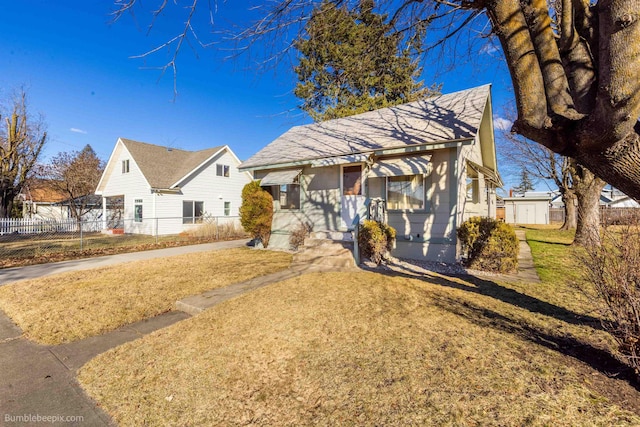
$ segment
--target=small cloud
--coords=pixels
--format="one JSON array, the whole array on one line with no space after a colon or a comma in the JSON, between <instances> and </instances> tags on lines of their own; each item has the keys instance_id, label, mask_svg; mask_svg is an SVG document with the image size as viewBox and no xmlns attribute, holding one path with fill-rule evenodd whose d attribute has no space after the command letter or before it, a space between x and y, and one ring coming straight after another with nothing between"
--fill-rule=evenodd
<instances>
[{"instance_id":1,"label":"small cloud","mask_svg":"<svg viewBox=\"0 0 640 427\"><path fill-rule=\"evenodd\" d=\"M510 131L511 127L513 126L513 122L512 121L502 117L494 117L494 127L499 130L504 131Z\"/></svg>"},{"instance_id":2,"label":"small cloud","mask_svg":"<svg viewBox=\"0 0 640 427\"><path fill-rule=\"evenodd\" d=\"M492 55L499 51L499 49L494 43L490 42L489 42L482 46L481 50L480 48L480 53L485 54Z\"/></svg>"},{"instance_id":3,"label":"small cloud","mask_svg":"<svg viewBox=\"0 0 640 427\"><path fill-rule=\"evenodd\" d=\"M75 128L71 127L73 128L70 128L70 131L76 133L85 134L89 133L86 131L81 129Z\"/></svg>"}]
</instances>

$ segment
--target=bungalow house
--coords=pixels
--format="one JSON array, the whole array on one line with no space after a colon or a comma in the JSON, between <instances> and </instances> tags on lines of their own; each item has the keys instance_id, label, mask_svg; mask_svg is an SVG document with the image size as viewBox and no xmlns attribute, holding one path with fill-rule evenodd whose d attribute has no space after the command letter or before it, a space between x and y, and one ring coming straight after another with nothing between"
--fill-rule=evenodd
<instances>
[{"instance_id":1,"label":"bungalow house","mask_svg":"<svg viewBox=\"0 0 640 427\"><path fill-rule=\"evenodd\" d=\"M380 218L398 230L394 256L451 262L458 258L456 228L470 216L496 216L495 188L502 185L497 166L493 128L490 85L480 87L339 119L292 128L240 165L240 171L250 171L274 197L274 213L270 246L288 247L290 233L302 224L309 224L315 232L326 232L329 236L348 239L357 223L367 217Z\"/></svg>"},{"instance_id":2,"label":"bungalow house","mask_svg":"<svg viewBox=\"0 0 640 427\"><path fill-rule=\"evenodd\" d=\"M195 226L207 215L221 217L236 217L241 203L241 192L244 185L252 180L249 174L238 171L239 160L227 145L193 152L119 138L110 157L95 193L103 197L104 229L123 228L125 233L132 233L156 235L177 234ZM116 208L120 212L107 212ZM114 218L113 224L108 218Z\"/></svg>"}]
</instances>

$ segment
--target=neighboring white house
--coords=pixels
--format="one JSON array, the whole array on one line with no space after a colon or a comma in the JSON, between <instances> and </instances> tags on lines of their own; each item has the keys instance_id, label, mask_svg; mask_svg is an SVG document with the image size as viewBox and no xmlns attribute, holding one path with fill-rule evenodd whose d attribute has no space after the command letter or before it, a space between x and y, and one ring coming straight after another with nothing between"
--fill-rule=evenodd
<instances>
[{"instance_id":1,"label":"neighboring white house","mask_svg":"<svg viewBox=\"0 0 640 427\"><path fill-rule=\"evenodd\" d=\"M241 201L241 190L251 179L249 174L238 171L239 160L227 145L193 152L119 138L116 143L95 193L102 196L105 222L104 228L124 228L124 232L156 235L176 234L189 229L200 223L204 216L237 216ZM116 204L122 212L117 224L109 224L108 220L113 216L106 211Z\"/></svg>"},{"instance_id":2,"label":"neighboring white house","mask_svg":"<svg viewBox=\"0 0 640 427\"><path fill-rule=\"evenodd\" d=\"M550 203L553 197L552 195L543 193L533 194L525 193L525 196L515 197L503 197L505 210L505 222L511 224L550 224L549 211Z\"/></svg>"},{"instance_id":3,"label":"neighboring white house","mask_svg":"<svg viewBox=\"0 0 640 427\"><path fill-rule=\"evenodd\" d=\"M490 85L480 87L402 105L309 125L293 127L242 164L239 170L250 171L274 197L274 213L270 246L288 248L290 234L302 224L310 224L314 231L345 232L353 229L359 221L371 214L372 207L387 206L387 213L384 219L398 231L394 255L416 259L454 261L458 256L456 229L464 220L472 216L496 216L495 188L502 185L497 166L493 126Z\"/></svg>"}]
</instances>

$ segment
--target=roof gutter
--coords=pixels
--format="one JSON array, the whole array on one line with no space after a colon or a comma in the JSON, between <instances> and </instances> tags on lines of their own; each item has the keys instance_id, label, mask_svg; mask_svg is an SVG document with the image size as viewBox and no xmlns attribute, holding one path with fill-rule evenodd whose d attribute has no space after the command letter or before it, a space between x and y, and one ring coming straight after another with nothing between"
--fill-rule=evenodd
<instances>
[{"instance_id":1,"label":"roof gutter","mask_svg":"<svg viewBox=\"0 0 640 427\"><path fill-rule=\"evenodd\" d=\"M372 153L376 156L407 153L411 153L436 150L441 149L454 148L463 145L471 145L475 140L475 138L461 138L463 139L449 140L441 142L422 144L411 145L403 147L355 152L339 154L334 156L323 156L310 159L274 164L267 164L244 167L241 164L238 169L242 172L249 172L258 170L275 169L304 166L309 165L314 161L320 159L345 156L346 155L367 154Z\"/></svg>"}]
</instances>

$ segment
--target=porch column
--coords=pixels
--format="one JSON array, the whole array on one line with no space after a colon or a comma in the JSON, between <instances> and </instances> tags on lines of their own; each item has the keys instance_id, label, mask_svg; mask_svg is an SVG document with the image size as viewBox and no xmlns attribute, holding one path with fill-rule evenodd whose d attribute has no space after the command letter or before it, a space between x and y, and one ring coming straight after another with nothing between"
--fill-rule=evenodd
<instances>
[{"instance_id":1,"label":"porch column","mask_svg":"<svg viewBox=\"0 0 640 427\"><path fill-rule=\"evenodd\" d=\"M103 196L102 199L102 228L103 230L107 229L107 197Z\"/></svg>"}]
</instances>

